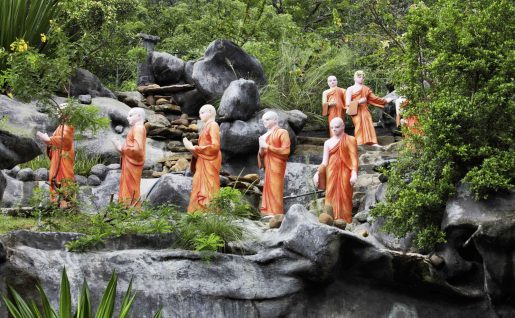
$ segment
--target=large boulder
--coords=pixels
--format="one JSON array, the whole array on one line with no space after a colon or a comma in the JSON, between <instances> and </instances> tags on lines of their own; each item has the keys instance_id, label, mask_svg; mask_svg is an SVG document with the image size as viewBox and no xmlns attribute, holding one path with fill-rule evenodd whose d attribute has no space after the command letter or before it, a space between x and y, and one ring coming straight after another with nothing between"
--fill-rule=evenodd
<instances>
[{"instance_id":1,"label":"large boulder","mask_svg":"<svg viewBox=\"0 0 515 318\"><path fill-rule=\"evenodd\" d=\"M189 198L191 191L191 184L193 178L178 174L165 174L159 178L158 182L153 185L146 197L149 203L156 205L167 203L171 203L177 206L183 210L187 209L189 202Z\"/></svg>"},{"instance_id":2,"label":"large boulder","mask_svg":"<svg viewBox=\"0 0 515 318\"><path fill-rule=\"evenodd\" d=\"M75 73L71 76L70 81L70 95L76 97L80 95L90 95L93 97L103 97L116 98L115 94L114 94L102 84L98 77L87 70L78 68Z\"/></svg>"},{"instance_id":3,"label":"large boulder","mask_svg":"<svg viewBox=\"0 0 515 318\"><path fill-rule=\"evenodd\" d=\"M206 97L196 89L191 90L184 92L179 92L172 95L174 99L181 108L182 112L190 116L198 116L200 108L204 105L207 101Z\"/></svg>"},{"instance_id":4,"label":"large boulder","mask_svg":"<svg viewBox=\"0 0 515 318\"><path fill-rule=\"evenodd\" d=\"M185 66L185 62L179 58L173 55L166 53L153 51L155 52L150 53L149 59L152 66L155 82L160 85L167 85L179 83L183 76Z\"/></svg>"},{"instance_id":5,"label":"large boulder","mask_svg":"<svg viewBox=\"0 0 515 318\"><path fill-rule=\"evenodd\" d=\"M444 258L445 264L441 271L445 273L447 278L459 282L473 282L472 287L485 290L498 312L502 313L515 311L515 305L509 295L515 295L515 254L514 250L515 242L515 192L505 193L499 193L487 200L476 201L465 185L460 185L457 195L447 203L441 227L446 232L448 243L437 253ZM478 272L477 268L484 268Z\"/></svg>"},{"instance_id":6,"label":"large boulder","mask_svg":"<svg viewBox=\"0 0 515 318\"><path fill-rule=\"evenodd\" d=\"M232 81L242 78L252 80L259 86L265 85L266 81L263 69L259 61L254 57L249 55L233 42L226 40L216 40L209 45L205 52L204 57L195 62L193 66L192 78L196 88L210 100L220 98Z\"/></svg>"},{"instance_id":7,"label":"large boulder","mask_svg":"<svg viewBox=\"0 0 515 318\"><path fill-rule=\"evenodd\" d=\"M16 135L23 136L33 136L36 130L43 131L53 128L50 120L48 115L40 112L39 109L42 107L35 101L28 103L24 103L15 99L12 99L0 93L0 120L7 118L7 120L4 125L10 127L9 131ZM56 98L60 102L64 100L60 98Z\"/></svg>"},{"instance_id":8,"label":"large boulder","mask_svg":"<svg viewBox=\"0 0 515 318\"><path fill-rule=\"evenodd\" d=\"M42 152L35 140L31 138L16 136L6 131L0 130L0 169L9 169L20 163L23 163L31 160L41 154Z\"/></svg>"},{"instance_id":9,"label":"large boulder","mask_svg":"<svg viewBox=\"0 0 515 318\"><path fill-rule=\"evenodd\" d=\"M193 67L196 61L194 60L190 60L185 63L184 72L184 76L186 83L193 85L195 85L192 77L193 71Z\"/></svg>"},{"instance_id":10,"label":"large boulder","mask_svg":"<svg viewBox=\"0 0 515 318\"><path fill-rule=\"evenodd\" d=\"M143 103L144 97L142 94L136 91L128 91L124 92L116 92L116 95L119 101L127 105L132 108L137 107L143 108L147 108L147 106Z\"/></svg>"},{"instance_id":11,"label":"large boulder","mask_svg":"<svg viewBox=\"0 0 515 318\"><path fill-rule=\"evenodd\" d=\"M259 109L260 100L258 86L251 80L240 79L230 83L228 87L224 92L217 112L220 117L220 120L227 121L241 120L245 121L251 118L253 114L257 112Z\"/></svg>"},{"instance_id":12,"label":"large boulder","mask_svg":"<svg viewBox=\"0 0 515 318\"><path fill-rule=\"evenodd\" d=\"M28 204L30 198L31 198L34 188L38 186L39 182L24 182L16 179L4 174L6 180L6 184L0 206L5 207L11 207Z\"/></svg>"},{"instance_id":13,"label":"large boulder","mask_svg":"<svg viewBox=\"0 0 515 318\"><path fill-rule=\"evenodd\" d=\"M250 120L246 121L237 120L233 122L224 122L220 124L221 144L221 149L226 156L230 157L236 155L253 154L257 153L259 144L258 141L259 136L265 133L266 129L260 121L265 112L272 109L264 109L255 114ZM287 117L281 116L281 111L275 110L279 115L279 126L287 130L288 131L291 143L291 154L294 151L296 143L296 135L290 126L287 120Z\"/></svg>"}]
</instances>

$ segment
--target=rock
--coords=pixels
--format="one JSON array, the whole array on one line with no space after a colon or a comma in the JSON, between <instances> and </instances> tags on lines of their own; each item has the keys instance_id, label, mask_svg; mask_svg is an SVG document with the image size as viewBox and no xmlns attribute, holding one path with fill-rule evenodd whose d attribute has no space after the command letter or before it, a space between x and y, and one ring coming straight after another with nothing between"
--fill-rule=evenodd
<instances>
[{"instance_id":1,"label":"rock","mask_svg":"<svg viewBox=\"0 0 515 318\"><path fill-rule=\"evenodd\" d=\"M75 175L75 179L79 186L83 186L88 185L88 178L84 176L80 175Z\"/></svg>"},{"instance_id":2,"label":"rock","mask_svg":"<svg viewBox=\"0 0 515 318\"><path fill-rule=\"evenodd\" d=\"M196 61L192 60L185 62L184 75L184 76L186 83L193 85L195 85L195 84L192 77L193 71L193 67Z\"/></svg>"},{"instance_id":3,"label":"rock","mask_svg":"<svg viewBox=\"0 0 515 318\"><path fill-rule=\"evenodd\" d=\"M361 223L362 223L366 222L369 214L368 215L368 211L362 211L358 213L353 217L357 220Z\"/></svg>"},{"instance_id":4,"label":"rock","mask_svg":"<svg viewBox=\"0 0 515 318\"><path fill-rule=\"evenodd\" d=\"M12 169L6 170L6 174L11 177L14 178L16 178L16 176L21 169L19 166L14 166Z\"/></svg>"},{"instance_id":5,"label":"rock","mask_svg":"<svg viewBox=\"0 0 515 318\"><path fill-rule=\"evenodd\" d=\"M223 187L228 186L229 182L229 179L226 177L221 175L220 178L220 186Z\"/></svg>"},{"instance_id":6,"label":"rock","mask_svg":"<svg viewBox=\"0 0 515 318\"><path fill-rule=\"evenodd\" d=\"M25 137L17 136L6 131L0 129L0 169L9 169L20 163L28 162L42 153L42 152L38 145L33 139Z\"/></svg>"},{"instance_id":7,"label":"rock","mask_svg":"<svg viewBox=\"0 0 515 318\"><path fill-rule=\"evenodd\" d=\"M240 79L231 82L230 84L224 92L220 102L220 105L217 112L221 120L226 121L242 120L245 121L251 118L253 114L259 110L260 99L257 85L251 80Z\"/></svg>"},{"instance_id":8,"label":"rock","mask_svg":"<svg viewBox=\"0 0 515 318\"><path fill-rule=\"evenodd\" d=\"M279 112L279 116L285 115L288 123L292 129L295 133L295 134L299 134L301 132L305 125L307 121L307 115L303 113L299 110L292 110L284 112Z\"/></svg>"},{"instance_id":9,"label":"rock","mask_svg":"<svg viewBox=\"0 0 515 318\"><path fill-rule=\"evenodd\" d=\"M95 164L91 169L90 174L97 176L100 180L104 180L109 170L108 167L103 164Z\"/></svg>"},{"instance_id":10,"label":"rock","mask_svg":"<svg viewBox=\"0 0 515 318\"><path fill-rule=\"evenodd\" d=\"M119 170L121 168L120 164L109 164L108 166L107 164L107 169L110 170Z\"/></svg>"},{"instance_id":11,"label":"rock","mask_svg":"<svg viewBox=\"0 0 515 318\"><path fill-rule=\"evenodd\" d=\"M22 206L27 205L32 195L34 188L38 186L38 182L25 181L21 181L11 177L4 174L6 184L2 198L0 203L2 207L9 207Z\"/></svg>"},{"instance_id":12,"label":"rock","mask_svg":"<svg viewBox=\"0 0 515 318\"><path fill-rule=\"evenodd\" d=\"M2 198L7 184L7 182L3 172L0 169L0 203L2 202ZM0 262L1 263L2 263L1 259Z\"/></svg>"},{"instance_id":13,"label":"rock","mask_svg":"<svg viewBox=\"0 0 515 318\"><path fill-rule=\"evenodd\" d=\"M92 97L107 97L111 98L116 99L116 97L110 90L103 86L98 77L88 71L84 69L78 68L75 73L71 76L70 81L70 85L69 90L71 96L77 97L80 95L89 95Z\"/></svg>"},{"instance_id":14,"label":"rock","mask_svg":"<svg viewBox=\"0 0 515 318\"><path fill-rule=\"evenodd\" d=\"M277 214L279 215L274 215L270 220L269 224L269 228L273 229L277 228L281 228L280 227L284 219L284 214Z\"/></svg>"},{"instance_id":15,"label":"rock","mask_svg":"<svg viewBox=\"0 0 515 318\"><path fill-rule=\"evenodd\" d=\"M181 210L186 210L189 203L189 197L191 190L191 184L193 178L175 174L166 174L161 177L148 194L146 199L152 204L155 205L166 203L171 203L178 206Z\"/></svg>"},{"instance_id":16,"label":"rock","mask_svg":"<svg viewBox=\"0 0 515 318\"><path fill-rule=\"evenodd\" d=\"M16 177L17 180L24 181L34 181L35 179L34 173L32 169L30 168L24 168L19 171Z\"/></svg>"},{"instance_id":17,"label":"rock","mask_svg":"<svg viewBox=\"0 0 515 318\"><path fill-rule=\"evenodd\" d=\"M1 129L21 137L33 137L36 130L45 131L55 129L57 123L52 123L48 115L40 112L41 106L38 102L34 101L29 103L24 103L15 99L11 99L5 95L0 94L0 119L8 118L4 125L9 127L12 129L3 128ZM58 103L65 102L64 98L53 96L53 97ZM2 161L0 160L0 166Z\"/></svg>"},{"instance_id":18,"label":"rock","mask_svg":"<svg viewBox=\"0 0 515 318\"><path fill-rule=\"evenodd\" d=\"M116 92L116 95L119 101L123 103L132 108L137 107L143 108L147 108L147 106L143 103L144 97L140 92L134 91L129 91L125 92Z\"/></svg>"},{"instance_id":19,"label":"rock","mask_svg":"<svg viewBox=\"0 0 515 318\"><path fill-rule=\"evenodd\" d=\"M48 169L44 168L39 168L34 171L34 177L36 181L48 181L49 179L49 173Z\"/></svg>"},{"instance_id":20,"label":"rock","mask_svg":"<svg viewBox=\"0 0 515 318\"><path fill-rule=\"evenodd\" d=\"M172 125L182 125L187 126L189 125L189 121L188 120L183 118L178 118L180 119L177 119L171 122Z\"/></svg>"},{"instance_id":21,"label":"rock","mask_svg":"<svg viewBox=\"0 0 515 318\"><path fill-rule=\"evenodd\" d=\"M100 178L96 175L90 175L87 179L87 184L91 186L97 186L101 184L101 182Z\"/></svg>"},{"instance_id":22,"label":"rock","mask_svg":"<svg viewBox=\"0 0 515 318\"><path fill-rule=\"evenodd\" d=\"M207 98L201 93L196 89L190 91L175 93L173 96L177 103L181 108L182 112L188 115L193 116L198 116L200 108L207 103Z\"/></svg>"},{"instance_id":23,"label":"rock","mask_svg":"<svg viewBox=\"0 0 515 318\"><path fill-rule=\"evenodd\" d=\"M254 183L259 182L260 179L258 174L248 174L243 176L243 180L246 180L247 182Z\"/></svg>"},{"instance_id":24,"label":"rock","mask_svg":"<svg viewBox=\"0 0 515 318\"><path fill-rule=\"evenodd\" d=\"M174 114L178 115L182 113L180 107L181 106L169 104L168 102L163 104L157 105L152 107L153 110L157 112L162 112L166 114Z\"/></svg>"},{"instance_id":25,"label":"rock","mask_svg":"<svg viewBox=\"0 0 515 318\"><path fill-rule=\"evenodd\" d=\"M165 116L157 114L154 114L147 117L147 121L146 125L148 130L152 130L156 128L166 128L170 126L170 122L169 121Z\"/></svg>"},{"instance_id":26,"label":"rock","mask_svg":"<svg viewBox=\"0 0 515 318\"><path fill-rule=\"evenodd\" d=\"M159 52L153 52L149 54L150 63L152 66L153 73L156 83L160 85L166 85L179 83L183 76L185 64L181 59L177 57L167 53Z\"/></svg>"},{"instance_id":27,"label":"rock","mask_svg":"<svg viewBox=\"0 0 515 318\"><path fill-rule=\"evenodd\" d=\"M169 104L169 100L168 100L164 98L160 98L158 99L157 99L155 103L156 105L160 105Z\"/></svg>"},{"instance_id":28,"label":"rock","mask_svg":"<svg viewBox=\"0 0 515 318\"><path fill-rule=\"evenodd\" d=\"M115 132L119 134L122 134L124 130L124 126L120 125L117 125L114 129Z\"/></svg>"},{"instance_id":29,"label":"rock","mask_svg":"<svg viewBox=\"0 0 515 318\"><path fill-rule=\"evenodd\" d=\"M78 98L79 103L88 105L91 104L92 100L92 99L91 95L87 94L88 95L79 95Z\"/></svg>"},{"instance_id":30,"label":"rock","mask_svg":"<svg viewBox=\"0 0 515 318\"><path fill-rule=\"evenodd\" d=\"M347 225L347 223L342 219L337 219L336 221L335 219L333 225L338 228L342 230L345 230Z\"/></svg>"},{"instance_id":31,"label":"rock","mask_svg":"<svg viewBox=\"0 0 515 318\"><path fill-rule=\"evenodd\" d=\"M260 87L266 84L263 68L257 59L245 53L241 48L231 41L225 40L216 40L209 45L205 52L204 57L196 61L193 66L192 79L197 89L210 100L222 97L223 93L231 82L240 78L252 80Z\"/></svg>"},{"instance_id":32,"label":"rock","mask_svg":"<svg viewBox=\"0 0 515 318\"><path fill-rule=\"evenodd\" d=\"M321 213L319 217L319 222L323 224L329 225L333 225L334 220L332 216L327 213Z\"/></svg>"},{"instance_id":33,"label":"rock","mask_svg":"<svg viewBox=\"0 0 515 318\"><path fill-rule=\"evenodd\" d=\"M190 163L188 160L184 158L180 158L171 169L171 171L176 172L184 171L190 168Z\"/></svg>"}]
</instances>

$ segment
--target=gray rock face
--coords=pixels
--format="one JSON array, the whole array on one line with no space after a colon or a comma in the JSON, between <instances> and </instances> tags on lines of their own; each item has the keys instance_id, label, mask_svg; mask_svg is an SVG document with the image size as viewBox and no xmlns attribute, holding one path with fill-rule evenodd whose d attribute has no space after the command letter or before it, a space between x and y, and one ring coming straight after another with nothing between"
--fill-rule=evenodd
<instances>
[{"instance_id":1,"label":"gray rock face","mask_svg":"<svg viewBox=\"0 0 515 318\"><path fill-rule=\"evenodd\" d=\"M83 186L87 185L88 181L88 178L84 176L80 175L75 175L75 179L77 183L81 186Z\"/></svg>"},{"instance_id":2,"label":"gray rock face","mask_svg":"<svg viewBox=\"0 0 515 318\"><path fill-rule=\"evenodd\" d=\"M91 95L87 94L89 95L79 95L78 97L79 103L88 105L91 104L92 99Z\"/></svg>"},{"instance_id":3,"label":"gray rock face","mask_svg":"<svg viewBox=\"0 0 515 318\"><path fill-rule=\"evenodd\" d=\"M39 168L34 171L34 176L36 181L47 181L49 178L49 173L48 169L44 168Z\"/></svg>"},{"instance_id":4,"label":"gray rock face","mask_svg":"<svg viewBox=\"0 0 515 318\"><path fill-rule=\"evenodd\" d=\"M38 182L31 182L33 181L25 182L21 181L11 177L4 174L6 180L6 184L1 203L0 204L3 207L13 207L19 205L26 205L32 195L34 188L38 186Z\"/></svg>"},{"instance_id":5,"label":"gray rock face","mask_svg":"<svg viewBox=\"0 0 515 318\"><path fill-rule=\"evenodd\" d=\"M232 42L227 40L216 40L210 44L206 50L204 57L195 62L193 66L192 78L197 89L209 99L214 99L222 97L223 93L232 81L242 78L252 80L259 86L266 84L263 68L256 58L245 53L242 49Z\"/></svg>"},{"instance_id":6,"label":"gray rock face","mask_svg":"<svg viewBox=\"0 0 515 318\"><path fill-rule=\"evenodd\" d=\"M257 85L251 80L240 79L230 83L228 87L224 92L217 112L221 120L228 121L241 120L245 121L251 118L253 114L259 110L259 93Z\"/></svg>"},{"instance_id":7,"label":"gray rock face","mask_svg":"<svg viewBox=\"0 0 515 318\"><path fill-rule=\"evenodd\" d=\"M100 179L97 175L89 175L87 179L87 184L91 186L96 186L100 185L102 181Z\"/></svg>"},{"instance_id":8,"label":"gray rock face","mask_svg":"<svg viewBox=\"0 0 515 318\"><path fill-rule=\"evenodd\" d=\"M196 61L194 60L190 60L185 63L184 74L185 79L186 83L193 85L194 85L194 82L192 77L193 71L193 67Z\"/></svg>"},{"instance_id":9,"label":"gray rock face","mask_svg":"<svg viewBox=\"0 0 515 318\"><path fill-rule=\"evenodd\" d=\"M483 287L500 315L508 317L507 312L515 312L515 306L512 298L506 295L515 295L515 254L513 246L515 246L515 193L498 194L489 200L476 201L464 185L461 185L458 190L458 195L447 203L442 225L442 229L446 232L448 243L437 254L444 258L445 264L441 270L447 279L451 280L460 277L460 281L470 283L467 287L481 290ZM484 272L477 269L482 267Z\"/></svg>"},{"instance_id":10,"label":"gray rock face","mask_svg":"<svg viewBox=\"0 0 515 318\"><path fill-rule=\"evenodd\" d=\"M92 175L96 175L100 180L104 180L106 176L108 171L109 171L108 167L103 164L97 164L92 167L90 172Z\"/></svg>"},{"instance_id":11,"label":"gray rock face","mask_svg":"<svg viewBox=\"0 0 515 318\"><path fill-rule=\"evenodd\" d=\"M32 286L36 280L44 286L53 305L57 306L60 272L65 265L72 290L78 290L84 278L88 281L92 299L98 299L113 269L119 276L118 292L125 290L131 277L136 295L133 311L134 317L150 317L156 309L163 305L163 317L189 317L194 312L197 317L401 317L494 317L495 313L482 293L471 295L442 282L423 255L411 253L403 254L379 248L372 243L351 233L321 224L301 206L295 205L287 212L280 230L270 230L265 227L247 225L254 252L249 255L216 253L208 264L196 252L167 249L175 238L168 236L129 236L108 241L104 249L83 253L69 253L64 248L65 242L77 238L79 234L69 233L36 233L17 231L0 237L6 257L0 260L3 264L0 274L0 287L4 290L7 283L26 296L34 294Z\"/></svg>"},{"instance_id":12,"label":"gray rock face","mask_svg":"<svg viewBox=\"0 0 515 318\"><path fill-rule=\"evenodd\" d=\"M1 170L0 172L0 203L2 202L2 198L4 193L5 187L6 189L7 182L3 172Z\"/></svg>"},{"instance_id":13,"label":"gray rock face","mask_svg":"<svg viewBox=\"0 0 515 318\"><path fill-rule=\"evenodd\" d=\"M190 116L198 116L199 110L207 101L206 97L196 89L188 91L174 94L173 93L173 97L180 107L182 112Z\"/></svg>"},{"instance_id":14,"label":"gray rock face","mask_svg":"<svg viewBox=\"0 0 515 318\"><path fill-rule=\"evenodd\" d=\"M116 92L116 95L119 101L127 105L132 108L137 107L143 108L147 108L147 107L143 102L144 98L142 94L136 91L130 91L126 92Z\"/></svg>"},{"instance_id":15,"label":"gray rock face","mask_svg":"<svg viewBox=\"0 0 515 318\"><path fill-rule=\"evenodd\" d=\"M160 85L168 85L178 83L183 77L185 63L179 58L170 54L162 52L151 52L149 58L152 66L152 70L154 75L155 82Z\"/></svg>"},{"instance_id":16,"label":"gray rock face","mask_svg":"<svg viewBox=\"0 0 515 318\"><path fill-rule=\"evenodd\" d=\"M146 198L150 203L156 205L166 203L171 203L176 205L185 211L189 203L189 199L191 188L192 178L176 174L166 174L161 176L157 182L149 192Z\"/></svg>"},{"instance_id":17,"label":"gray rock face","mask_svg":"<svg viewBox=\"0 0 515 318\"><path fill-rule=\"evenodd\" d=\"M24 181L34 181L35 179L34 173L31 168L22 168L18 173L16 177L17 180Z\"/></svg>"},{"instance_id":18,"label":"gray rock face","mask_svg":"<svg viewBox=\"0 0 515 318\"><path fill-rule=\"evenodd\" d=\"M0 93L0 118L7 117L7 124L16 130L13 134L21 136L33 136L36 130L45 131L51 128L49 123L50 121L48 115L38 111L39 107L36 102L26 103L21 102L15 99L14 100Z\"/></svg>"},{"instance_id":19,"label":"gray rock face","mask_svg":"<svg viewBox=\"0 0 515 318\"><path fill-rule=\"evenodd\" d=\"M102 97L117 98L110 90L103 86L98 77L87 70L78 68L75 73L71 76L70 81L70 95L77 97L80 95L90 95L93 97Z\"/></svg>"},{"instance_id":20,"label":"gray rock face","mask_svg":"<svg viewBox=\"0 0 515 318\"><path fill-rule=\"evenodd\" d=\"M271 109L264 109L255 114L250 120L246 121L237 120L233 122L224 122L220 124L221 144L221 149L224 154L230 157L235 155L252 154L257 154L259 145L258 140L259 136L265 133L266 129L260 121L264 113ZM294 151L296 143L296 136L292 129L289 125L287 120L279 115L279 126L287 130L289 134L291 143L291 154Z\"/></svg>"},{"instance_id":21,"label":"gray rock face","mask_svg":"<svg viewBox=\"0 0 515 318\"><path fill-rule=\"evenodd\" d=\"M38 145L33 139L14 135L6 131L0 130L0 169L8 169L12 168L17 164L29 161L41 154L41 150Z\"/></svg>"}]
</instances>

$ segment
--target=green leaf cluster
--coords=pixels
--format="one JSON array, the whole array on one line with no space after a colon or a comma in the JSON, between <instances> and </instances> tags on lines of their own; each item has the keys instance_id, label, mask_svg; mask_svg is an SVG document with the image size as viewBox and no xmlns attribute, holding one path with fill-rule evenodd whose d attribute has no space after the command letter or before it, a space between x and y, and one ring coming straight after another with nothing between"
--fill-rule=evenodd
<instances>
[{"instance_id":1,"label":"green leaf cluster","mask_svg":"<svg viewBox=\"0 0 515 318\"><path fill-rule=\"evenodd\" d=\"M34 300L25 301L13 288L9 287L9 291L13 301L4 295L1 296L10 314L14 318L94 318L109 318L114 317L114 309L116 300L117 288L117 276L115 272L112 273L110 280L103 294L95 314L93 314L92 306L92 302L87 282L84 279L80 294L78 296L77 307L74 314L72 315L73 308L69 282L65 267L63 269L61 277L59 303L59 309L58 313L51 305L47 295L41 285L37 284L36 288L40 294L42 310ZM125 293L123 296L119 313L117 317L122 318L128 317L136 295L132 290L132 280L131 280ZM158 310L153 317L157 318L161 317L161 310Z\"/></svg>"},{"instance_id":2,"label":"green leaf cluster","mask_svg":"<svg viewBox=\"0 0 515 318\"><path fill-rule=\"evenodd\" d=\"M405 38L406 52L397 58L399 62L395 75L398 82L404 84L404 90L410 101L407 114L419 116L421 135L406 133L411 136L405 141L402 156L390 172L386 204L381 204L374 211L375 216L386 216L385 228L398 236L411 232L416 233L416 243L421 249L429 250L444 239L439 228L445 203L455 192L456 186L461 182L470 182L470 188L478 198L485 198L493 192L515 190L515 149L514 145L515 83L513 79L513 69L515 65L515 7L508 1L477 0L465 2L454 0L440 0L429 6L421 2L411 7L407 16L408 30Z\"/></svg>"}]
</instances>

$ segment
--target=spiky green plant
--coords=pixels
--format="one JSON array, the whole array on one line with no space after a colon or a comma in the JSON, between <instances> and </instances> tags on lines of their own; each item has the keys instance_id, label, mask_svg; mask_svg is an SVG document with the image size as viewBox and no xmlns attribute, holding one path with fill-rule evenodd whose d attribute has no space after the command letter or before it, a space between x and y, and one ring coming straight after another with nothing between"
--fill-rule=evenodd
<instances>
[{"instance_id":1,"label":"spiky green plant","mask_svg":"<svg viewBox=\"0 0 515 318\"><path fill-rule=\"evenodd\" d=\"M111 278L104 292L100 303L94 316L91 306L91 300L89 288L85 279L78 300L75 313L72 317L72 309L70 286L65 267L62 272L60 290L59 310L58 314L51 304L43 288L38 284L36 286L41 298L42 309L40 310L34 300L25 301L13 288L9 287L9 291L12 297L12 301L2 294L2 298L13 318L92 318L110 318L114 316L114 309L116 298L117 276L115 272L112 273ZM127 318L135 298L135 294L132 290L132 279L123 297L118 318ZM161 309L155 313L154 318L161 318Z\"/></svg>"}]
</instances>

